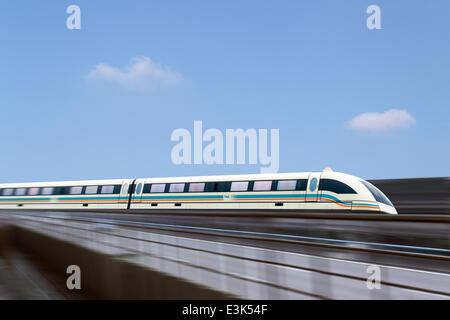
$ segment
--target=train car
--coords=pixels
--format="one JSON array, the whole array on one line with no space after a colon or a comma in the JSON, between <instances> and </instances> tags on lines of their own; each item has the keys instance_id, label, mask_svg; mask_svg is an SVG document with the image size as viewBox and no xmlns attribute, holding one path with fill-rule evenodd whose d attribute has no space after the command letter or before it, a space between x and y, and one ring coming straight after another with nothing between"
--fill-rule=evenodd
<instances>
[{"instance_id":1,"label":"train car","mask_svg":"<svg viewBox=\"0 0 450 320\"><path fill-rule=\"evenodd\" d=\"M396 209L385 195L378 189L367 181L351 175L335 172L328 168L321 172L213 176L166 178L154 178L111 180L102 180L38 183L0 184L0 209L87 210L119 210L129 212L183 211L204 210L241 211L256 210L320 212L362 212L396 214Z\"/></svg>"}]
</instances>

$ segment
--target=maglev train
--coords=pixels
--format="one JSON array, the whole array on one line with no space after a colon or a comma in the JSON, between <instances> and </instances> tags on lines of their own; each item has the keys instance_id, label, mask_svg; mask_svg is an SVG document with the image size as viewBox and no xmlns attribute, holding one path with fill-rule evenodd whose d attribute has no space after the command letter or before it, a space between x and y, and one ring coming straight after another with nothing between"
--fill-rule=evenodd
<instances>
[{"instance_id":1,"label":"maglev train","mask_svg":"<svg viewBox=\"0 0 450 320\"><path fill-rule=\"evenodd\" d=\"M151 211L200 210L262 210L318 212L355 213L369 212L376 213L397 214L396 210L387 197L377 188L363 179L326 168L321 172L213 176L191 177L77 181L63 182L0 184L0 209L89 210Z\"/></svg>"}]
</instances>

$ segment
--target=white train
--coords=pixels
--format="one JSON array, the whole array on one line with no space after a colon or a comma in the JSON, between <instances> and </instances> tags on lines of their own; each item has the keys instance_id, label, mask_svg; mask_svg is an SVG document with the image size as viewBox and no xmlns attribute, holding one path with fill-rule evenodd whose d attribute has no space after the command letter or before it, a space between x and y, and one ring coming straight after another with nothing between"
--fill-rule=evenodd
<instances>
[{"instance_id":1,"label":"white train","mask_svg":"<svg viewBox=\"0 0 450 320\"><path fill-rule=\"evenodd\" d=\"M0 184L0 209L110 210L144 210L148 212L154 211L175 210L286 210L312 212L366 212L396 214L396 210L387 197L378 189L367 181L351 175L335 172L328 168L320 172L216 176L106 180L35 183Z\"/></svg>"}]
</instances>

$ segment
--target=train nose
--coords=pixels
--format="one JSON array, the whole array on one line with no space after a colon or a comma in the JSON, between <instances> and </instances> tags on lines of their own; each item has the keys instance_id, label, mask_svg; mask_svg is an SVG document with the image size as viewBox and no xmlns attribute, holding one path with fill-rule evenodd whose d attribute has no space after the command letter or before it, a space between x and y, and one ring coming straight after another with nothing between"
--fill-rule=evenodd
<instances>
[{"instance_id":1,"label":"train nose","mask_svg":"<svg viewBox=\"0 0 450 320\"><path fill-rule=\"evenodd\" d=\"M391 206L381 203L379 203L380 208L380 212L381 211L388 214L398 214L396 209L394 208L396 207Z\"/></svg>"}]
</instances>

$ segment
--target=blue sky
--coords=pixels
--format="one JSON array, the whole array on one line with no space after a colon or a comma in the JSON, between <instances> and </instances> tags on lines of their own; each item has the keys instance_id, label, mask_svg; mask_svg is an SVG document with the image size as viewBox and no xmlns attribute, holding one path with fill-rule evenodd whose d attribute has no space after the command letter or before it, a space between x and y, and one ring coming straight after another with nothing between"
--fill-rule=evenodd
<instances>
[{"instance_id":1,"label":"blue sky","mask_svg":"<svg viewBox=\"0 0 450 320\"><path fill-rule=\"evenodd\" d=\"M170 140L171 133L179 127L193 131L193 120L202 120L204 129L280 129L279 172L314 171L328 167L368 179L441 176L450 176L450 40L449 1L246 1L87 1L83 0L34 2L17 0L2 3L0 13L0 182L10 182L248 173L259 173L261 165L175 165L171 160L171 151L176 143ZM66 7L76 3L81 9L81 30L66 29ZM381 30L368 30L366 8L374 3L381 8ZM135 75L129 70L140 58L144 63L145 76ZM393 119L390 113L380 115L392 109L403 111L410 119ZM349 126L349 121L364 113L373 113L355 126ZM380 131L363 126L381 125ZM391 130L384 125L393 122Z\"/></svg>"}]
</instances>

